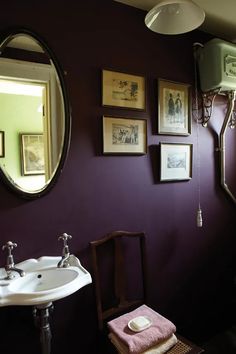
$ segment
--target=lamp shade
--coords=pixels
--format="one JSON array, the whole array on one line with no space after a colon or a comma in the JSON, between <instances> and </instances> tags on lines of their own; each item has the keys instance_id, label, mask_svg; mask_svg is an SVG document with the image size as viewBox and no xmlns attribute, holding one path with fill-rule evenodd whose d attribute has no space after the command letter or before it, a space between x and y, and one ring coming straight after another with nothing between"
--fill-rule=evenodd
<instances>
[{"instance_id":1,"label":"lamp shade","mask_svg":"<svg viewBox=\"0 0 236 354\"><path fill-rule=\"evenodd\" d=\"M153 31L158 33L171 35L184 33L189 32L199 27L203 22L205 18L205 12L197 5L193 1L189 0L161 0L157 2L157 5L148 12L145 18L145 23L148 28Z\"/></svg>"}]
</instances>

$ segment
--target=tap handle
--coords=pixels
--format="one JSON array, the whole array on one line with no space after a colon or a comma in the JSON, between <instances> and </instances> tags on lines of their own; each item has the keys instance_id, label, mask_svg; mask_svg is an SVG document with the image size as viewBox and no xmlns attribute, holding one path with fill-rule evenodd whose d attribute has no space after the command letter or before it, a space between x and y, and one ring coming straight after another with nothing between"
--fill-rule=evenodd
<instances>
[{"instance_id":1,"label":"tap handle","mask_svg":"<svg viewBox=\"0 0 236 354\"><path fill-rule=\"evenodd\" d=\"M72 238L72 236L67 234L68 233L63 233L62 235L58 237L58 240L62 239L64 244L64 247L68 246L67 245L68 240Z\"/></svg>"},{"instance_id":2,"label":"tap handle","mask_svg":"<svg viewBox=\"0 0 236 354\"><path fill-rule=\"evenodd\" d=\"M13 241L9 241L4 245L2 246L2 250L3 250L7 249L8 251L8 255L10 256L13 249L17 247L17 243L11 242Z\"/></svg>"}]
</instances>

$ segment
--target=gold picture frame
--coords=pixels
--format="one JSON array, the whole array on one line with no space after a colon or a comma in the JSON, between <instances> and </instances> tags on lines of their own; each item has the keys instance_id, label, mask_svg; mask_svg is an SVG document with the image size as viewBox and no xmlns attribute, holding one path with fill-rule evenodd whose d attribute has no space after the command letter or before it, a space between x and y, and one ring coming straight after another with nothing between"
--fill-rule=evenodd
<instances>
[{"instance_id":1,"label":"gold picture frame","mask_svg":"<svg viewBox=\"0 0 236 354\"><path fill-rule=\"evenodd\" d=\"M147 119L139 119L118 117L108 116L103 116L103 154L136 155L143 155L147 153Z\"/></svg>"},{"instance_id":2,"label":"gold picture frame","mask_svg":"<svg viewBox=\"0 0 236 354\"><path fill-rule=\"evenodd\" d=\"M158 79L158 134L171 135L178 135L187 136L191 134L191 93L191 85L162 79Z\"/></svg>"},{"instance_id":3,"label":"gold picture frame","mask_svg":"<svg viewBox=\"0 0 236 354\"><path fill-rule=\"evenodd\" d=\"M4 131L0 131L0 158L6 157L5 156L5 133Z\"/></svg>"},{"instance_id":4,"label":"gold picture frame","mask_svg":"<svg viewBox=\"0 0 236 354\"><path fill-rule=\"evenodd\" d=\"M107 106L125 108L139 110L145 111L146 107L146 92L145 87L146 85L144 76L135 75L122 72L103 69L102 72L102 105Z\"/></svg>"},{"instance_id":5,"label":"gold picture frame","mask_svg":"<svg viewBox=\"0 0 236 354\"><path fill-rule=\"evenodd\" d=\"M23 176L38 175L44 175L45 173L44 145L43 134L31 133L20 133L20 138L21 160L21 172Z\"/></svg>"},{"instance_id":6,"label":"gold picture frame","mask_svg":"<svg viewBox=\"0 0 236 354\"><path fill-rule=\"evenodd\" d=\"M173 181L190 180L192 177L192 162L193 148L193 144L175 143L164 143L160 142L160 181Z\"/></svg>"}]
</instances>

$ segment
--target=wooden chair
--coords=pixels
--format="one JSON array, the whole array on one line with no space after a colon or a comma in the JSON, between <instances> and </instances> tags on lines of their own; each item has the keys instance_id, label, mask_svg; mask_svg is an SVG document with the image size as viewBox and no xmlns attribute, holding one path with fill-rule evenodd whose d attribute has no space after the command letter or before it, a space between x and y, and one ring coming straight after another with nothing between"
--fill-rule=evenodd
<instances>
[{"instance_id":1,"label":"wooden chair","mask_svg":"<svg viewBox=\"0 0 236 354\"><path fill-rule=\"evenodd\" d=\"M107 234L101 239L90 242L91 252L92 252L93 282L95 289L98 325L100 331L108 335L106 322L120 315L133 310L146 302L146 259L145 242L146 238L144 232L114 231ZM168 351L168 354L201 354L203 350L184 338L176 334L178 340L177 344ZM132 276L132 284L128 281ZM140 285L140 279L142 280Z\"/></svg>"},{"instance_id":2,"label":"wooden chair","mask_svg":"<svg viewBox=\"0 0 236 354\"><path fill-rule=\"evenodd\" d=\"M139 306L145 302L146 296L146 284L145 251L145 237L144 233L140 233L116 231L106 235L104 238L99 240L90 242L92 252L93 272L96 295L97 312L99 329L104 330L104 321L105 321L128 310ZM140 265L142 276L141 278L143 283L139 298L133 299L127 299L127 283L125 278L127 265L126 265L127 259L125 261L122 246L122 240L124 247L125 242L124 238L132 239L137 239L139 243L140 251L138 259L131 258L128 262L135 262L140 271ZM105 289L108 293L107 296L102 289L101 281L106 282ZM102 268L107 273L103 276L101 273ZM127 249L130 245L130 241L126 241ZM104 300L106 300L110 305L105 305ZM133 250L137 256L138 249ZM129 254L127 250L126 258L128 258ZM111 269L109 273L108 265Z\"/></svg>"}]
</instances>

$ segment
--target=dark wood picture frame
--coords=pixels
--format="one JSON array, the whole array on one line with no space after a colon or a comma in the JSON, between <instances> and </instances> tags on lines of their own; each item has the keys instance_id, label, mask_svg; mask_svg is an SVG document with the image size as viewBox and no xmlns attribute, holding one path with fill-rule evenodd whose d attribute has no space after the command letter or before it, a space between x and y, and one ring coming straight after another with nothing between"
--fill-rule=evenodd
<instances>
[{"instance_id":1,"label":"dark wood picture frame","mask_svg":"<svg viewBox=\"0 0 236 354\"><path fill-rule=\"evenodd\" d=\"M115 107L145 111L146 107L146 80L144 76L106 69L102 69L102 105L105 106Z\"/></svg>"},{"instance_id":2,"label":"dark wood picture frame","mask_svg":"<svg viewBox=\"0 0 236 354\"><path fill-rule=\"evenodd\" d=\"M136 155L143 155L147 153L147 119L126 118L122 117L107 116L103 116L103 154Z\"/></svg>"},{"instance_id":3,"label":"dark wood picture frame","mask_svg":"<svg viewBox=\"0 0 236 354\"><path fill-rule=\"evenodd\" d=\"M193 148L193 144L187 143L166 143L160 142L160 182L167 181L177 181L190 180L192 177L192 170Z\"/></svg>"},{"instance_id":4,"label":"dark wood picture frame","mask_svg":"<svg viewBox=\"0 0 236 354\"><path fill-rule=\"evenodd\" d=\"M158 134L169 135L178 135L187 136L191 134L191 85L185 83L181 83L167 80L163 79L159 79L158 82Z\"/></svg>"}]
</instances>

